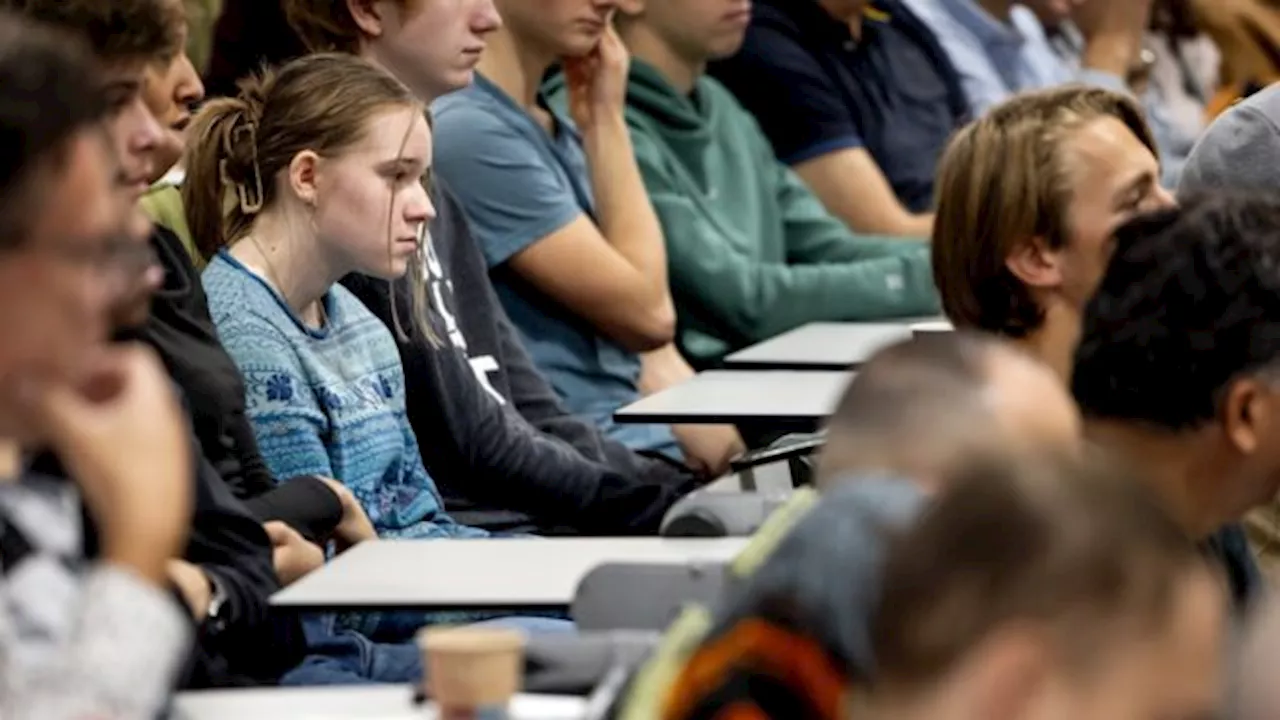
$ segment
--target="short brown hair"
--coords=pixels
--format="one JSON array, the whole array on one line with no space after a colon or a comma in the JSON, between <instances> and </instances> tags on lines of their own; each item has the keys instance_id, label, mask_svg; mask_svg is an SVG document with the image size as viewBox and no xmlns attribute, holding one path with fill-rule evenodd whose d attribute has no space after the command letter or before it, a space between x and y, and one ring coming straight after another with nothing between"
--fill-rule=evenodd
<instances>
[{"instance_id":1,"label":"short brown hair","mask_svg":"<svg viewBox=\"0 0 1280 720\"><path fill-rule=\"evenodd\" d=\"M1084 124L1110 116L1122 121L1154 155L1158 150L1141 110L1130 97L1102 89L1074 85L1020 95L998 106L959 132L952 140L941 161L936 182L937 207L932 246L933 273L946 315L958 328L973 328L1019 338L1037 330L1043 321L1043 311L1005 264L1016 244L1042 236L1051 247L1062 247L1069 235L1066 216L1072 190L1067 186L1063 145Z\"/></svg>"},{"instance_id":2,"label":"short brown hair","mask_svg":"<svg viewBox=\"0 0 1280 720\"><path fill-rule=\"evenodd\" d=\"M53 28L43 27L7 12L0 11L0 251L22 246L34 221L32 210L42 208L41 192L50 176L64 166L69 142L80 132L98 126L107 114L107 103L95 63L80 39Z\"/></svg>"},{"instance_id":3,"label":"short brown hair","mask_svg":"<svg viewBox=\"0 0 1280 720\"><path fill-rule=\"evenodd\" d=\"M283 0L285 12L290 25L311 52L337 52L355 54L360 52L364 35L352 16L348 6L348 0ZM422 0L396 0L400 6L405 7Z\"/></svg>"},{"instance_id":4,"label":"short brown hair","mask_svg":"<svg viewBox=\"0 0 1280 720\"><path fill-rule=\"evenodd\" d=\"M1180 587L1196 571L1210 568L1193 543L1138 480L1100 457L1074 458L1050 456L1009 464L975 466L948 479L949 487L915 524L892 539L885 568L882 599L873 627L874 653L883 682L903 691L940 680L986 637L1011 622L1042 623L1072 669L1084 669L1106 651L1108 638L1160 631L1168 620Z\"/></svg>"},{"instance_id":5,"label":"short brown hair","mask_svg":"<svg viewBox=\"0 0 1280 720\"><path fill-rule=\"evenodd\" d=\"M917 470L931 474L987 446L997 419L987 398L993 359L1001 352L1015 352L987 334L959 331L952 333L925 333L885 348L873 355L857 372L827 424L827 442L819 461L818 484L821 489L873 470L905 474ZM923 447L919 438L930 438Z\"/></svg>"},{"instance_id":6,"label":"short brown hair","mask_svg":"<svg viewBox=\"0 0 1280 720\"><path fill-rule=\"evenodd\" d=\"M171 57L181 51L180 28L185 12L181 3L166 4L163 0L0 0L0 6L9 7L35 20L57 26L83 36L94 54L103 62L142 60L150 61Z\"/></svg>"}]
</instances>

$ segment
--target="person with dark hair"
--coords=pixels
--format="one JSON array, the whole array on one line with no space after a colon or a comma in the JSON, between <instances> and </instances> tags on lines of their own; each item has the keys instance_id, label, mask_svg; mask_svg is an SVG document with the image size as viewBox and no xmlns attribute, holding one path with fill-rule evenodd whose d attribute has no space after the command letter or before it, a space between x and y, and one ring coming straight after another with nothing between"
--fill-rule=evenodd
<instances>
[{"instance_id":1,"label":"person with dark hair","mask_svg":"<svg viewBox=\"0 0 1280 720\"><path fill-rule=\"evenodd\" d=\"M943 157L937 179L938 200L932 248L933 275L947 316L955 326L995 333L1015 340L1067 380L1079 331L1079 315L1106 267L1112 249L1111 234L1117 226L1138 213L1171 205L1174 199L1159 185L1160 167L1151 133L1137 105L1125 95L1091 87L1072 86L1014 96L956 134Z\"/></svg>"},{"instance_id":2,"label":"person with dark hair","mask_svg":"<svg viewBox=\"0 0 1280 720\"><path fill-rule=\"evenodd\" d=\"M168 590L168 566L185 544L191 511L191 454L179 404L159 362L147 350L107 345L108 313L138 262L133 241L123 239L133 224L103 123L109 117L111 97L95 64L78 40L0 12L0 293L0 328L6 340L0 347L0 585L0 717L53 719L94 717L147 718L160 712L185 656L191 629ZM66 462L74 482L48 477L25 466L23 448L53 448ZM99 552L95 560L83 556L81 501L97 529Z\"/></svg>"},{"instance_id":3,"label":"person with dark hair","mask_svg":"<svg viewBox=\"0 0 1280 720\"><path fill-rule=\"evenodd\" d=\"M733 716L728 709L755 711L749 717L838 719L847 717L904 720L1013 720L1049 716L1111 719L1209 716L1219 699L1226 602L1218 577L1140 482L1100 461L1034 453L1026 458L953 467L941 479L945 488L927 508L900 495L873 516L871 498L887 481L869 479L834 490L780 542L775 552L729 601L708 639L667 697L663 720L706 720ZM874 547L887 556L883 564L867 564L852 548Z\"/></svg>"},{"instance_id":4,"label":"person with dark hair","mask_svg":"<svg viewBox=\"0 0 1280 720\"><path fill-rule=\"evenodd\" d=\"M856 591L839 597L838 611L828 606L787 630L821 636L835 623L846 630L865 627L876 596L857 587L872 588L885 553L878 531L885 524L907 523L956 469L970 463L1030 453L1077 454L1080 440L1079 414L1060 380L1043 363L995 337L965 332L920 336L881 350L860 368L829 422L827 444L820 461L816 491L800 490L764 524L731 568L734 578L726 604L714 613L691 607L670 628L659 652L633 679L618 703L628 717L656 718L672 683L699 683L685 698L694 706L702 689L722 700L755 700L758 691L748 683L733 684L743 666L719 650L718 640L740 620L756 620L751 588L770 587L775 581L800 584L824 598L835 597L821 588L833 579L829 568L815 571L816 563L794 565L778 544L811 513L828 512L830 497L840 497L841 528L821 524L842 569L839 587ZM744 648L747 664L755 652ZM772 717L803 717L786 713Z\"/></svg>"},{"instance_id":5,"label":"person with dark hair","mask_svg":"<svg viewBox=\"0 0 1280 720\"><path fill-rule=\"evenodd\" d=\"M1204 542L1225 564L1237 604L1243 604L1259 589L1260 578L1238 522L1246 512L1273 499L1280 487L1280 411L1276 392L1280 350L1280 202L1268 198L1220 196L1191 201L1182 208L1138 218L1116 232L1117 253L1085 314L1082 338L1076 356L1072 388L1086 422L1086 436L1132 464L1161 497L1188 535Z\"/></svg>"},{"instance_id":6,"label":"person with dark hair","mask_svg":"<svg viewBox=\"0 0 1280 720\"><path fill-rule=\"evenodd\" d=\"M206 381L207 357L190 351L183 339L193 334L214 334L211 321L202 327L186 305L205 302L196 271L184 268L185 251L171 231L147 225L149 233L130 236L133 264L116 301L111 304L112 325L118 341L148 344L159 354L172 380L183 393L199 453L195 471L195 519L186 552L168 566L170 586L187 606L200 639L181 683L186 687L270 684L301 660L305 647L297 618L271 612L268 598L282 586L323 561L323 552L284 525L261 523L286 519L311 537L328 536L343 515L341 496L316 477L296 482L273 493L274 481L261 482L252 470L262 465L248 425L220 412L228 404L243 403L243 389ZM109 120L121 163L144 173L142 189L164 173L182 147L183 107L202 91L181 78L191 70L181 47L185 23L181 0L73 0L23 0L23 10L30 16L84 37L116 80L122 107ZM134 183L124 186L126 206L136 215L141 211ZM38 457L35 465L51 474L65 473L53 457ZM115 35L102 29L119 25L133 30ZM169 88L167 103L161 102L159 84Z\"/></svg>"}]
</instances>

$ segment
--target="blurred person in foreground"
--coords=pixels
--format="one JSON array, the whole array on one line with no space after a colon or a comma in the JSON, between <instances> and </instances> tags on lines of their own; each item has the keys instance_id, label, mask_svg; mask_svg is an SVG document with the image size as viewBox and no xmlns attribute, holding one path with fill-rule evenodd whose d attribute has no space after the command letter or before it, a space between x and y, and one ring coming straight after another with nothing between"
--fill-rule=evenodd
<instances>
[{"instance_id":1,"label":"blurred person in foreground","mask_svg":"<svg viewBox=\"0 0 1280 720\"><path fill-rule=\"evenodd\" d=\"M961 332L917 337L880 351L861 368L829 422L827 443L818 470L818 490L801 490L768 520L731 568L733 577L725 606L718 609L690 608L670 628L659 651L632 679L616 708L619 718L659 718L663 699L674 684L686 682L709 655L728 659L715 648L718 638L733 627L732 602L746 593L787 534L836 491L848 495L841 509L851 520L840 546L849 582L876 578L886 550L876 528L905 523L917 513L925 500L956 468L976 459L1044 451L1068 455L1077 452L1080 435L1079 415L1061 383L1047 367L1015 347L985 335ZM846 598L839 617L854 623L871 615L875 595L867 593ZM729 678L739 667L729 662L712 673ZM810 581L823 582L832 577L821 572ZM744 662L752 656L744 647Z\"/></svg>"},{"instance_id":2,"label":"blurred person in foreground","mask_svg":"<svg viewBox=\"0 0 1280 720\"><path fill-rule=\"evenodd\" d=\"M0 327L6 339L0 358L0 449L5 461L0 496L0 714L6 718L149 718L161 711L183 662L191 634L182 610L168 590L168 566L185 544L190 519L192 459L178 401L158 359L135 346L108 346L109 309L118 301L134 264L138 219L133 212L133 194L104 125L112 114L113 87L77 40L0 13L0 172L0 239L0 286L5 294ZM24 465L22 450L51 448L62 457L74 482L33 474ZM98 532L99 557L91 563L82 558L82 501Z\"/></svg>"}]
</instances>

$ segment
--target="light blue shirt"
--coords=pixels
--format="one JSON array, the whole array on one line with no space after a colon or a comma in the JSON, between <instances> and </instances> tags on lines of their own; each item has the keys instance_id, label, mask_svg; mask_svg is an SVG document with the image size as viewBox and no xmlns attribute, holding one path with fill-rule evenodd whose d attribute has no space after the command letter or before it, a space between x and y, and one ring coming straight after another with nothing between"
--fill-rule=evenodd
<instances>
[{"instance_id":1,"label":"light blue shirt","mask_svg":"<svg viewBox=\"0 0 1280 720\"><path fill-rule=\"evenodd\" d=\"M1081 82L1123 92L1128 91L1124 80L1114 75L1087 69L1076 70L1069 67L1056 55L1039 23L1027 8L1014 6L1014 24L1006 24L991 15L973 0L904 0L905 4L932 30L959 74L968 97L972 114L976 117L1018 92L1049 87L1072 82Z\"/></svg>"},{"instance_id":2,"label":"light blue shirt","mask_svg":"<svg viewBox=\"0 0 1280 720\"><path fill-rule=\"evenodd\" d=\"M1075 82L1124 93L1131 93L1125 79L1110 73L1082 67L1078 59L1064 58L1051 43L1042 24L1030 9L1017 4L1011 9L1011 23L1001 22L972 0L903 0L932 30L960 75L974 118L1019 92L1048 88ZM1166 185L1174 185L1193 141L1178 137L1165 116L1158 95L1150 94L1142 100L1163 164L1163 180Z\"/></svg>"},{"instance_id":3,"label":"light blue shirt","mask_svg":"<svg viewBox=\"0 0 1280 720\"><path fill-rule=\"evenodd\" d=\"M550 108L557 128L550 135L495 84L479 75L472 86L442 98L433 105L436 135L435 170L457 196L486 260L498 296L534 360L571 411L592 420L608 435L636 450L650 450L679 455L674 438L666 425L618 425L613 420L613 412L638 399L639 357L596 331L593 327L516 275L507 264L511 257L583 216L594 217L594 202L582 140L569 117Z\"/></svg>"}]
</instances>

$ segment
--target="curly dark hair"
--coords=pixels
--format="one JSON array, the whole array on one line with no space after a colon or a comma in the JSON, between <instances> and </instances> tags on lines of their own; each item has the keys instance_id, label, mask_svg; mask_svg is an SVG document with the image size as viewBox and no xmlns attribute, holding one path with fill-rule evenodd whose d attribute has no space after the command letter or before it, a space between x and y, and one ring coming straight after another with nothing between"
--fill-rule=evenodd
<instances>
[{"instance_id":1,"label":"curly dark hair","mask_svg":"<svg viewBox=\"0 0 1280 720\"><path fill-rule=\"evenodd\" d=\"M1072 391L1086 417L1137 422L1177 432L1211 422L1226 388L1241 375L1264 370L1280 361L1280 201L1262 196L1216 195L1192 199L1181 207L1136 218L1116 232L1117 250L1101 284L1086 311L1073 374Z\"/></svg>"},{"instance_id":2,"label":"curly dark hair","mask_svg":"<svg viewBox=\"0 0 1280 720\"><path fill-rule=\"evenodd\" d=\"M181 51L180 26L184 11L181 3L169 3L164 0L0 0L0 7L9 8L32 19L84 35L94 55L104 62L141 59L148 60L169 58Z\"/></svg>"}]
</instances>

